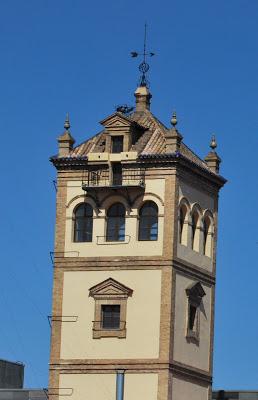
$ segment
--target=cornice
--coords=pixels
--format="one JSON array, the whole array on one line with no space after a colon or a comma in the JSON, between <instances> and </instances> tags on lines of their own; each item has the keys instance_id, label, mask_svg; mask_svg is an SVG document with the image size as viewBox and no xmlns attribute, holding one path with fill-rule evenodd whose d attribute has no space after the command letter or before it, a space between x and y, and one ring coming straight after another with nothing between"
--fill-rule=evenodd
<instances>
[{"instance_id":1,"label":"cornice","mask_svg":"<svg viewBox=\"0 0 258 400\"><path fill-rule=\"evenodd\" d=\"M119 360L115 359L105 360L106 359L100 360L93 359L89 360L85 359L76 360L70 359L65 360L52 360L50 363L50 370L57 370L63 373L68 373L72 371L75 373L92 373L96 371L103 371L107 372L119 369L123 369L129 372L132 371L145 371L158 372L161 370L167 370L173 373L193 380L197 380L208 384L212 384L212 377L209 372L184 364L174 361L170 363L165 361L160 361L157 359L141 359L135 360L129 359Z\"/></svg>"},{"instance_id":2,"label":"cornice","mask_svg":"<svg viewBox=\"0 0 258 400\"><path fill-rule=\"evenodd\" d=\"M210 285L215 285L216 281L215 275L212 273L203 269L203 268L198 267L195 265L175 257L173 260L173 267L175 270L188 275L192 277L193 279L197 279L201 281Z\"/></svg>"}]
</instances>

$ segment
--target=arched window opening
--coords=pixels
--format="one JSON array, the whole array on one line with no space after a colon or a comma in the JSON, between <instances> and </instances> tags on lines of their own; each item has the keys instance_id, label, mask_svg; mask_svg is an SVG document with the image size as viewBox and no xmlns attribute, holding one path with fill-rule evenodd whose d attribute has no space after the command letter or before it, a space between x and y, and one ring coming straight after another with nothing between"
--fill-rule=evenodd
<instances>
[{"instance_id":1,"label":"arched window opening","mask_svg":"<svg viewBox=\"0 0 258 400\"><path fill-rule=\"evenodd\" d=\"M139 229L138 240L142 241L146 240L147 241L154 241L158 239L158 208L156 204L152 201L147 201L141 208L139 212Z\"/></svg>"},{"instance_id":2,"label":"arched window opening","mask_svg":"<svg viewBox=\"0 0 258 400\"><path fill-rule=\"evenodd\" d=\"M106 237L106 241L124 241L125 239L125 207L120 203L115 203L108 209L107 214L107 224Z\"/></svg>"},{"instance_id":3,"label":"arched window opening","mask_svg":"<svg viewBox=\"0 0 258 400\"><path fill-rule=\"evenodd\" d=\"M212 222L209 216L206 216L203 223L203 254L209 257L211 257L212 253Z\"/></svg>"},{"instance_id":4,"label":"arched window opening","mask_svg":"<svg viewBox=\"0 0 258 400\"><path fill-rule=\"evenodd\" d=\"M194 211L193 215L192 216L192 249L198 252L199 252L199 246L200 232L198 224L199 220L199 215L197 211Z\"/></svg>"},{"instance_id":5,"label":"arched window opening","mask_svg":"<svg viewBox=\"0 0 258 400\"><path fill-rule=\"evenodd\" d=\"M75 209L74 216L74 242L91 242L92 240L93 217L93 211L92 207L88 204L86 203L82 203Z\"/></svg>"},{"instance_id":6,"label":"arched window opening","mask_svg":"<svg viewBox=\"0 0 258 400\"><path fill-rule=\"evenodd\" d=\"M188 229L187 218L187 209L186 205L182 205L180 208L179 223L179 240L180 244L187 246L187 233Z\"/></svg>"}]
</instances>

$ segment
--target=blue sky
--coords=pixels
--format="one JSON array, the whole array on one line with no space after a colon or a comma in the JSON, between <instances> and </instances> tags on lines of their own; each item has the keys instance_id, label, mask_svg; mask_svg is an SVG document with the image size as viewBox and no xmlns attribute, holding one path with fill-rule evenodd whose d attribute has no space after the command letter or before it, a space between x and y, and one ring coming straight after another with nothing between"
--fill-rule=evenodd
<instances>
[{"instance_id":1,"label":"blue sky","mask_svg":"<svg viewBox=\"0 0 258 400\"><path fill-rule=\"evenodd\" d=\"M153 96L152 110L165 124L169 124L172 110L176 108L179 121L178 128L184 136L184 141L203 157L207 154L211 134L216 133L219 154L223 160L221 172L229 181L220 196L219 236L218 249L214 373L214 387L228 389L257 389L257 333L258 329L257 306L257 268L258 236L256 226L257 181L258 81L257 75L258 0L222 0L124 1L120 0L88 2L81 0L2 0L0 7L0 78L1 163L1 243L2 247L0 293L1 318L0 331L0 358L23 361L26 365L26 387L47 387L50 330L46 316L51 313L52 268L48 252L53 249L55 213L55 191L52 183L56 172L47 159L57 151L56 138L62 132L65 113L70 112L72 133L78 144L99 130L99 121L113 112L116 105L122 103L134 104L133 94L138 79L137 60L129 57L130 50L142 50L144 22L148 22L150 47L157 55L152 58L149 77Z\"/></svg>"}]
</instances>

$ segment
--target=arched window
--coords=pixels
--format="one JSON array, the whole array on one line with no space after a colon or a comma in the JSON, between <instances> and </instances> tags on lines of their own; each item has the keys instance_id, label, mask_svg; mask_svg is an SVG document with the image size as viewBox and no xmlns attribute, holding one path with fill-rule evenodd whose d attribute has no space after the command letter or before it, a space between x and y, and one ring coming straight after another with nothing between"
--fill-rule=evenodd
<instances>
[{"instance_id":1,"label":"arched window","mask_svg":"<svg viewBox=\"0 0 258 400\"><path fill-rule=\"evenodd\" d=\"M213 231L212 233L213 228L212 221L210 216L206 215L203 222L203 254L209 257L213 256L212 255L212 239Z\"/></svg>"},{"instance_id":2,"label":"arched window","mask_svg":"<svg viewBox=\"0 0 258 400\"><path fill-rule=\"evenodd\" d=\"M198 252L199 252L199 246L200 232L198 224L199 222L199 213L196 211L194 211L192 215L192 249Z\"/></svg>"},{"instance_id":3,"label":"arched window","mask_svg":"<svg viewBox=\"0 0 258 400\"><path fill-rule=\"evenodd\" d=\"M180 208L179 219L179 242L184 245L187 246L187 233L188 229L187 212L187 207L184 203Z\"/></svg>"},{"instance_id":4,"label":"arched window","mask_svg":"<svg viewBox=\"0 0 258 400\"><path fill-rule=\"evenodd\" d=\"M88 204L87 203L83 203L76 207L74 214L74 242L91 242L92 240L93 217L93 211L92 207Z\"/></svg>"},{"instance_id":5,"label":"arched window","mask_svg":"<svg viewBox=\"0 0 258 400\"><path fill-rule=\"evenodd\" d=\"M109 241L124 241L125 239L125 207L120 203L115 203L108 209L107 214L107 219L106 240Z\"/></svg>"},{"instance_id":6,"label":"arched window","mask_svg":"<svg viewBox=\"0 0 258 400\"><path fill-rule=\"evenodd\" d=\"M158 236L158 208L156 204L152 201L147 201L141 208L139 212L139 229L138 240L154 241L157 240Z\"/></svg>"}]
</instances>

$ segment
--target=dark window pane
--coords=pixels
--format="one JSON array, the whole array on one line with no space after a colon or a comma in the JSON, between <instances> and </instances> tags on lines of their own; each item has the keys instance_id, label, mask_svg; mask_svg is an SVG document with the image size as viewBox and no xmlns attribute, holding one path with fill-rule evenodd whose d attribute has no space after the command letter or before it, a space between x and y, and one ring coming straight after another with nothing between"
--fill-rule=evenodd
<instances>
[{"instance_id":1,"label":"dark window pane","mask_svg":"<svg viewBox=\"0 0 258 400\"><path fill-rule=\"evenodd\" d=\"M190 330L194 330L195 326L196 313L197 309L196 307L190 304L189 315L189 328Z\"/></svg>"},{"instance_id":2,"label":"dark window pane","mask_svg":"<svg viewBox=\"0 0 258 400\"><path fill-rule=\"evenodd\" d=\"M207 239L209 231L209 227L210 225L209 219L205 218L203 225L203 252L205 255L205 251Z\"/></svg>"},{"instance_id":3,"label":"dark window pane","mask_svg":"<svg viewBox=\"0 0 258 400\"><path fill-rule=\"evenodd\" d=\"M105 329L119 329L120 327L120 305L103 305L101 306L102 316L102 328Z\"/></svg>"},{"instance_id":4,"label":"dark window pane","mask_svg":"<svg viewBox=\"0 0 258 400\"><path fill-rule=\"evenodd\" d=\"M144 204L140 210L139 215L139 234L138 239L141 240L148 240L150 241L157 240L158 236L158 208L156 204L153 202L149 201Z\"/></svg>"},{"instance_id":5,"label":"dark window pane","mask_svg":"<svg viewBox=\"0 0 258 400\"><path fill-rule=\"evenodd\" d=\"M182 206L180 209L180 231L179 233L180 243L182 243L182 236L186 215L187 210L186 210L185 206Z\"/></svg>"},{"instance_id":6,"label":"dark window pane","mask_svg":"<svg viewBox=\"0 0 258 400\"><path fill-rule=\"evenodd\" d=\"M74 216L74 241L77 242L91 242L92 240L93 217L93 211L92 207L88 204L81 204L76 208Z\"/></svg>"},{"instance_id":7,"label":"dark window pane","mask_svg":"<svg viewBox=\"0 0 258 400\"><path fill-rule=\"evenodd\" d=\"M197 212L195 212L192 217L192 248L194 247L194 243L196 231L198 222L199 216Z\"/></svg>"},{"instance_id":8,"label":"dark window pane","mask_svg":"<svg viewBox=\"0 0 258 400\"><path fill-rule=\"evenodd\" d=\"M124 206L120 203L116 203L110 207L107 213L107 225L106 240L109 241L124 241L125 239L125 210Z\"/></svg>"},{"instance_id":9,"label":"dark window pane","mask_svg":"<svg viewBox=\"0 0 258 400\"><path fill-rule=\"evenodd\" d=\"M113 163L112 167L113 179L113 185L122 185L122 167L121 163Z\"/></svg>"},{"instance_id":10,"label":"dark window pane","mask_svg":"<svg viewBox=\"0 0 258 400\"><path fill-rule=\"evenodd\" d=\"M118 153L123 152L123 136L113 136L112 139L112 153Z\"/></svg>"}]
</instances>

